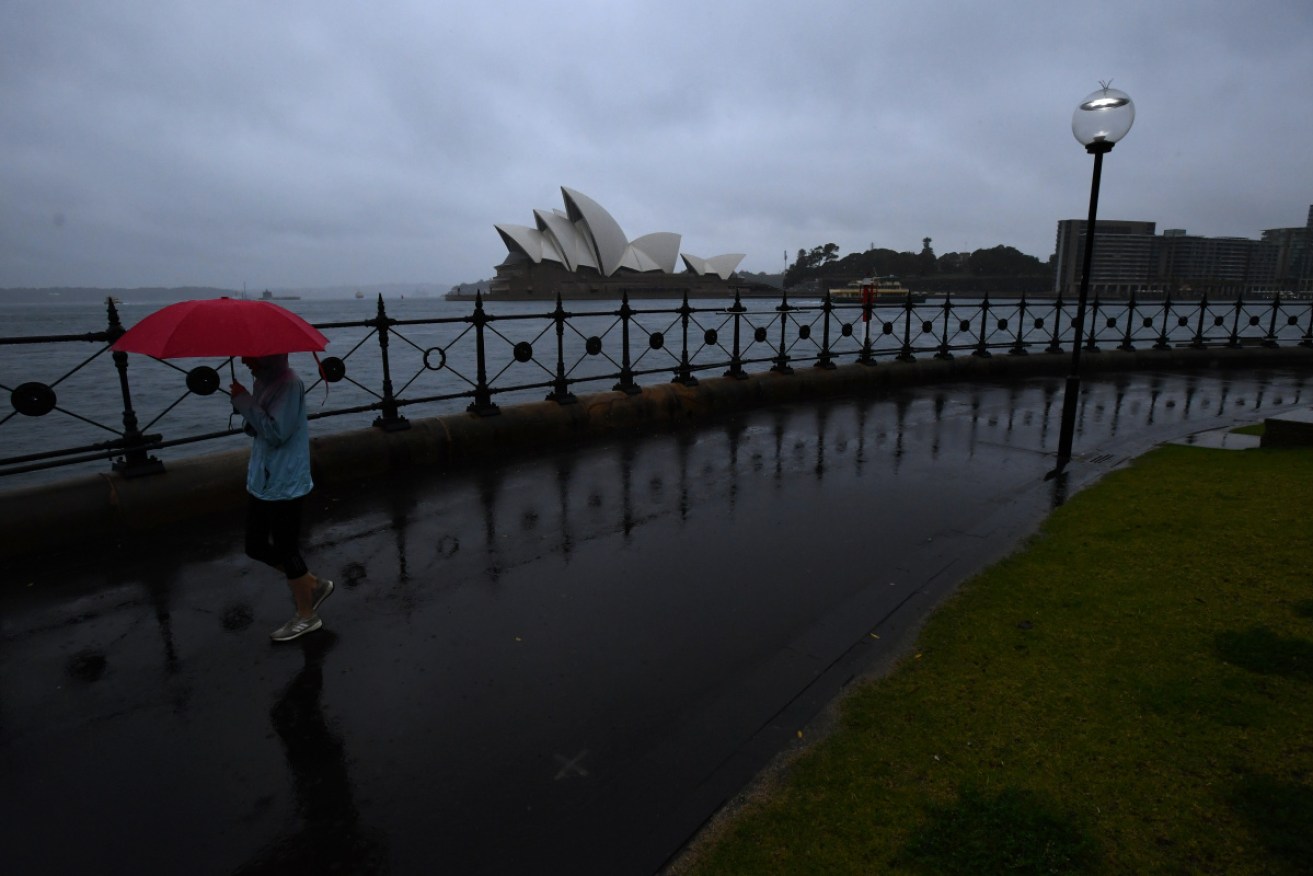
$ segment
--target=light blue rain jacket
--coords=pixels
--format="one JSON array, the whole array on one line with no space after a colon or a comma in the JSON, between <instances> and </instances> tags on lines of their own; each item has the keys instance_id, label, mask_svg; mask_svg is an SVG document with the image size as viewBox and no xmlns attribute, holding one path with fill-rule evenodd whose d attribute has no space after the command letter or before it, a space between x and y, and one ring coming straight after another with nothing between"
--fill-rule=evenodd
<instances>
[{"instance_id":1,"label":"light blue rain jacket","mask_svg":"<svg viewBox=\"0 0 1313 876\"><path fill-rule=\"evenodd\" d=\"M255 434L248 468L247 489L251 495L266 501L283 501L306 495L313 487L310 466L309 443L304 384L296 373L288 366L286 354L260 358L253 372L255 378L252 392L235 397L232 404Z\"/></svg>"}]
</instances>

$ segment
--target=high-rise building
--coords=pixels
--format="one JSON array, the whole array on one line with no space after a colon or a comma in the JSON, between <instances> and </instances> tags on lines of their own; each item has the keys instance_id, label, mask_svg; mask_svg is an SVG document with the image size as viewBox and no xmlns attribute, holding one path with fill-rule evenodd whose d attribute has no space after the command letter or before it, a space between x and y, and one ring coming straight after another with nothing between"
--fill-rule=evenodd
<instances>
[{"instance_id":1,"label":"high-rise building","mask_svg":"<svg viewBox=\"0 0 1313 876\"><path fill-rule=\"evenodd\" d=\"M1313 205L1306 226L1265 230L1260 240L1232 237L1207 237L1189 234L1183 229L1166 229L1156 236L1154 222L1098 219L1097 232L1090 272L1090 295L1105 298L1125 298L1133 294L1167 294L1191 297L1229 297L1277 292L1306 294L1313 293ZM1061 220L1058 224L1054 292L1069 298L1079 293L1087 224L1085 220Z\"/></svg>"},{"instance_id":2,"label":"high-rise building","mask_svg":"<svg viewBox=\"0 0 1313 876\"><path fill-rule=\"evenodd\" d=\"M1139 291L1151 283L1154 271L1155 222L1114 220L1096 220L1096 241L1090 271L1090 294L1105 297L1127 297L1131 291ZM1087 220L1059 220L1056 244L1055 292L1065 297L1075 296L1079 291L1086 241Z\"/></svg>"},{"instance_id":3,"label":"high-rise building","mask_svg":"<svg viewBox=\"0 0 1313 876\"><path fill-rule=\"evenodd\" d=\"M1206 237L1187 234L1182 230L1175 234L1164 234L1159 243L1155 282L1158 287L1173 294L1204 295L1211 297L1227 297L1256 292L1271 292L1274 286L1277 248L1273 243L1234 237Z\"/></svg>"},{"instance_id":4,"label":"high-rise building","mask_svg":"<svg viewBox=\"0 0 1313 876\"><path fill-rule=\"evenodd\" d=\"M1278 286L1303 293L1313 292L1313 206L1310 206L1307 224L1301 227L1267 229L1262 232L1262 240L1274 244L1277 249L1275 275Z\"/></svg>"}]
</instances>

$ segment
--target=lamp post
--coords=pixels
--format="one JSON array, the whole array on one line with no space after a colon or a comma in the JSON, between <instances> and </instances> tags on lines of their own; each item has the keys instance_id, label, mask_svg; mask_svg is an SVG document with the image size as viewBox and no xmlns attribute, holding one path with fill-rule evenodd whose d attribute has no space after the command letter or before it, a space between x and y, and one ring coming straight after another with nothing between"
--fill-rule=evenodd
<instances>
[{"instance_id":1,"label":"lamp post","mask_svg":"<svg viewBox=\"0 0 1313 876\"><path fill-rule=\"evenodd\" d=\"M1089 289L1091 264L1094 247L1097 208L1103 156L1131 129L1135 114L1133 101L1126 93L1110 87L1109 83L1100 82L1101 88L1087 96L1075 110L1072 120L1073 135L1094 157L1094 162L1080 287L1076 314L1073 326L1073 344L1071 368L1065 387L1057 463L1051 475L1060 474L1070 460L1076 412L1080 387L1080 360L1083 338L1084 318Z\"/></svg>"}]
</instances>

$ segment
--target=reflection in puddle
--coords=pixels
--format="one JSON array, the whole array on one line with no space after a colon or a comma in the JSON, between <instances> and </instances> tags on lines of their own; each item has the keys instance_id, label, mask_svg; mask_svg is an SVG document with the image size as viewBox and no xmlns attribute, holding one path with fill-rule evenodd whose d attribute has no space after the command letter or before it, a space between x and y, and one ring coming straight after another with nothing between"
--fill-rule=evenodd
<instances>
[{"instance_id":1,"label":"reflection in puddle","mask_svg":"<svg viewBox=\"0 0 1313 876\"><path fill-rule=\"evenodd\" d=\"M337 640L331 630L300 639L305 663L288 684L268 715L281 742L292 778L299 824L293 831L275 840L237 870L238 874L316 874L328 872L370 874L388 871L386 846L377 832L361 825L342 741L326 719L322 709L323 661Z\"/></svg>"}]
</instances>

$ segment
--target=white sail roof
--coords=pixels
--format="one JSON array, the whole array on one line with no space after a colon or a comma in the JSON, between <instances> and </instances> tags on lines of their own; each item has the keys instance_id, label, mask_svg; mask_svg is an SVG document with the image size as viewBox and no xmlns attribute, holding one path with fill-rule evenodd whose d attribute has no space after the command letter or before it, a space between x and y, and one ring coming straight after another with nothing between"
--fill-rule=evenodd
<instances>
[{"instance_id":1,"label":"white sail roof","mask_svg":"<svg viewBox=\"0 0 1313 876\"><path fill-rule=\"evenodd\" d=\"M666 273L675 273L681 239L681 235L669 232L655 232L635 239L630 243L630 247L646 256L656 265L658 269Z\"/></svg>"},{"instance_id":2,"label":"white sail roof","mask_svg":"<svg viewBox=\"0 0 1313 876\"><path fill-rule=\"evenodd\" d=\"M566 204L567 214L578 229L581 237L595 254L598 267L603 274L609 276L619 268L625 257L628 241L621 227L607 211L590 198L574 190L562 187L561 191Z\"/></svg>"},{"instance_id":3,"label":"white sail roof","mask_svg":"<svg viewBox=\"0 0 1313 876\"><path fill-rule=\"evenodd\" d=\"M645 273L652 272L675 273L682 236L671 232L654 232L629 241L618 223L600 204L574 189L561 187L565 210L534 210L535 227L511 224L494 225L510 252L524 255L536 263L547 261L559 263L573 272L587 267L609 277L621 269ZM706 259L686 255L682 257L689 270L699 275L715 275L727 280L745 256L741 254L726 254Z\"/></svg>"},{"instance_id":4,"label":"white sail roof","mask_svg":"<svg viewBox=\"0 0 1313 876\"><path fill-rule=\"evenodd\" d=\"M729 279L743 259L746 254L725 254L705 259L683 253L682 258L689 270L700 276L712 274L719 276L723 279Z\"/></svg>"},{"instance_id":5,"label":"white sail roof","mask_svg":"<svg viewBox=\"0 0 1313 876\"><path fill-rule=\"evenodd\" d=\"M571 272L583 267L597 268L597 259L591 247L580 234L578 226L566 216L558 211L548 212L536 209L534 213L539 228L545 239L549 240L559 259Z\"/></svg>"},{"instance_id":6,"label":"white sail roof","mask_svg":"<svg viewBox=\"0 0 1313 876\"><path fill-rule=\"evenodd\" d=\"M535 263L541 262L543 257L543 241L541 233L537 229L525 226L505 224L499 224L494 226L511 252L518 252L528 257Z\"/></svg>"}]
</instances>

